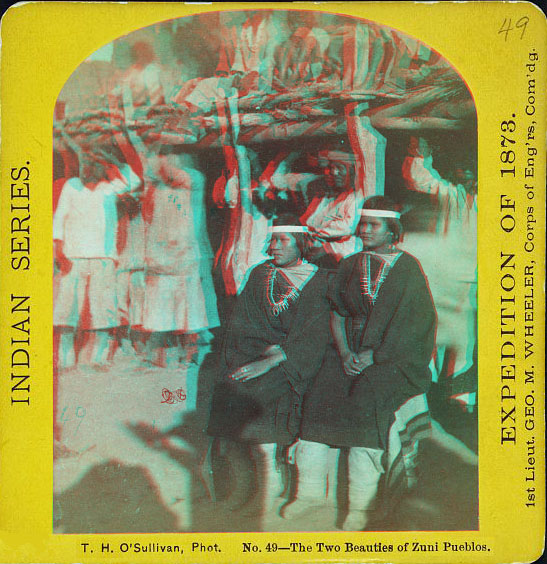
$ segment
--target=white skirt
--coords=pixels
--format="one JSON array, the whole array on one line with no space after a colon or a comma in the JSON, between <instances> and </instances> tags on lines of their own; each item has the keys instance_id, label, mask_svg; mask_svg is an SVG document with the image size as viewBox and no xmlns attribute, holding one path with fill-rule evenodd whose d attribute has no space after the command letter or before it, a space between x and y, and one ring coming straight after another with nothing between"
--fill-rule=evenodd
<instances>
[{"instance_id":1,"label":"white skirt","mask_svg":"<svg viewBox=\"0 0 547 564\"><path fill-rule=\"evenodd\" d=\"M145 278L145 291L143 317L143 329L156 332L169 331L175 331L183 333L193 333L219 326L216 296L213 284L210 265L210 261L201 261L190 266L184 274L156 274L148 272Z\"/></svg>"}]
</instances>

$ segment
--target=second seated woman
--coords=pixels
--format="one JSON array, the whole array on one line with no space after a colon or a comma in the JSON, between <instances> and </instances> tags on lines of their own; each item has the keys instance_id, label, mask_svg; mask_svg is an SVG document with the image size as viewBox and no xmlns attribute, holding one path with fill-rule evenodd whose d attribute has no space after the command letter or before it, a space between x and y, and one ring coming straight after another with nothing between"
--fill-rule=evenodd
<instances>
[{"instance_id":1,"label":"second seated woman","mask_svg":"<svg viewBox=\"0 0 547 564\"><path fill-rule=\"evenodd\" d=\"M393 444L393 421L427 414L424 394L430 385L431 375L428 367L434 346L436 315L426 279L417 260L396 247L402 236L402 227L395 206L385 198L377 196L368 199L363 206L358 232L363 242L363 251L342 260L329 293L332 309L331 324L336 347L328 347L322 366L304 403L301 437L296 453L298 480L296 499L284 508L283 516L288 519L303 515L326 499L328 456L330 447L348 447L348 494L349 510L343 526L343 530L363 530L369 520L382 475L393 463L393 445L401 452L402 440Z\"/></svg>"}]
</instances>

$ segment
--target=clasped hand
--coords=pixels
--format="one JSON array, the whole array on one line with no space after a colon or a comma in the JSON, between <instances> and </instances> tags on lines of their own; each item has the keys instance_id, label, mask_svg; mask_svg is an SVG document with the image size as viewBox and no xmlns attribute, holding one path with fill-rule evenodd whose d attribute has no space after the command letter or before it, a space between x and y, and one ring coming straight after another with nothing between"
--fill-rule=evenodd
<instances>
[{"instance_id":1,"label":"clasped hand","mask_svg":"<svg viewBox=\"0 0 547 564\"><path fill-rule=\"evenodd\" d=\"M373 364L373 350L369 349L356 353L349 351L342 356L342 359L344 371L348 376L356 376L369 366Z\"/></svg>"}]
</instances>

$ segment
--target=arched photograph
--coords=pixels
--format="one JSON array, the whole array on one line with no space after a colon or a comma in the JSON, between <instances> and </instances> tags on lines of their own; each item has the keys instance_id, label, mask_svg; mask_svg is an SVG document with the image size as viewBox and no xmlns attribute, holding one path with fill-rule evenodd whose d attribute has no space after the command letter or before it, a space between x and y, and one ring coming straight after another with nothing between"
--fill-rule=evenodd
<instances>
[{"instance_id":1,"label":"arched photograph","mask_svg":"<svg viewBox=\"0 0 547 564\"><path fill-rule=\"evenodd\" d=\"M159 22L116 39L88 56L74 71L58 95L53 118L53 207L54 455L53 529L55 533L122 533L274 531L427 531L478 530L477 347L477 118L472 94L454 64L420 39L372 21L316 10L250 10L206 13Z\"/></svg>"}]
</instances>

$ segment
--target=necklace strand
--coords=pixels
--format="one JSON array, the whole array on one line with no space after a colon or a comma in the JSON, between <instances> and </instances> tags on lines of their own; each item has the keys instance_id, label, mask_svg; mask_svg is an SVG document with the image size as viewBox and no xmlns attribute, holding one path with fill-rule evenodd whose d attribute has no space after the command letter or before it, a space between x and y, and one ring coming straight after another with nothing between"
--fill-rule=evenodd
<instances>
[{"instance_id":1,"label":"necklace strand","mask_svg":"<svg viewBox=\"0 0 547 564\"><path fill-rule=\"evenodd\" d=\"M299 295L299 291L296 287L292 287L289 292L281 296L281 300L275 301L273 291L275 280L277 276L277 269L270 266L267 283L268 288L267 291L267 297L272 313L275 317L279 317L280 313L288 309L291 302L297 299Z\"/></svg>"},{"instance_id":2,"label":"necklace strand","mask_svg":"<svg viewBox=\"0 0 547 564\"><path fill-rule=\"evenodd\" d=\"M371 279L370 255L366 252L362 258L361 281L361 292L363 296L368 296L374 305L377 298L380 288L390 269L390 264L382 258L378 257L382 262L382 264L373 282Z\"/></svg>"}]
</instances>

